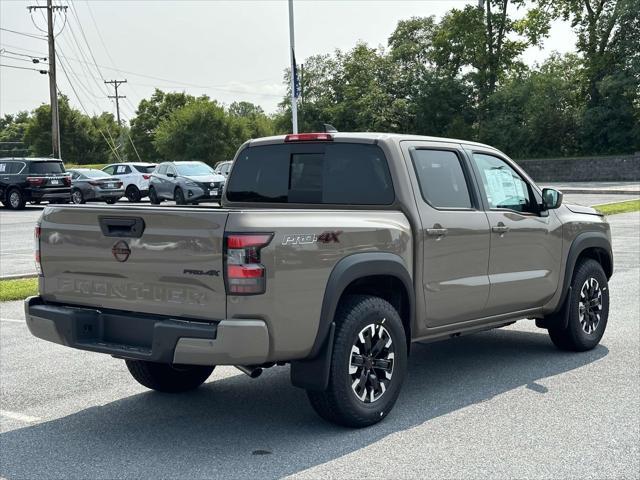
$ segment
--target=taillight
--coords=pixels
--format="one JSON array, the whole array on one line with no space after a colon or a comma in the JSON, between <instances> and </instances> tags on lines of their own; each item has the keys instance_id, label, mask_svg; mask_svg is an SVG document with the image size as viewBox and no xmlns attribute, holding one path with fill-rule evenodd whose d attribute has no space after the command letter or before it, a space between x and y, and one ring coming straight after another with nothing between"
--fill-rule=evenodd
<instances>
[{"instance_id":1,"label":"taillight","mask_svg":"<svg viewBox=\"0 0 640 480\"><path fill-rule=\"evenodd\" d=\"M150 179L151 175L145 174L141 175L143 176L143 179L148 180Z\"/></svg>"},{"instance_id":2,"label":"taillight","mask_svg":"<svg viewBox=\"0 0 640 480\"><path fill-rule=\"evenodd\" d=\"M35 263L36 271L39 276L43 275L41 263L40 253L40 249L41 227L40 221L39 219L34 230L34 243Z\"/></svg>"},{"instance_id":3,"label":"taillight","mask_svg":"<svg viewBox=\"0 0 640 480\"><path fill-rule=\"evenodd\" d=\"M328 133L301 133L299 134L292 134L286 135L284 141L287 143L293 142L308 141L333 141L333 136Z\"/></svg>"},{"instance_id":4,"label":"taillight","mask_svg":"<svg viewBox=\"0 0 640 480\"><path fill-rule=\"evenodd\" d=\"M261 294L266 291L266 274L265 267L261 263L260 250L271 242L273 233L252 233L250 234L226 234L225 239L225 280L227 293L235 295L250 295Z\"/></svg>"},{"instance_id":5,"label":"taillight","mask_svg":"<svg viewBox=\"0 0 640 480\"><path fill-rule=\"evenodd\" d=\"M27 177L26 181L32 186L40 186L44 184L45 182L45 178L39 177Z\"/></svg>"}]
</instances>

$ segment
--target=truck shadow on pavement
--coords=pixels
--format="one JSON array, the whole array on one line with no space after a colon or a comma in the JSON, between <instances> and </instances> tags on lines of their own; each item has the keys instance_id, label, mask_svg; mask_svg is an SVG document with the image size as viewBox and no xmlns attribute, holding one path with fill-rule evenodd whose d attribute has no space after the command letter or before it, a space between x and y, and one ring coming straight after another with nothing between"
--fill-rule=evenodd
<instances>
[{"instance_id":1,"label":"truck shadow on pavement","mask_svg":"<svg viewBox=\"0 0 640 480\"><path fill-rule=\"evenodd\" d=\"M287 368L272 368L255 381L241 375L215 381L215 372L210 382L194 393L173 395L145 392L44 423L7 432L0 436L1 455L0 476L7 478L142 478L274 478L296 473L338 458L368 446L391 434L402 431L517 388L528 387L533 395L544 395L548 390L537 381L596 362L608 354L608 349L601 345L592 351L583 353L563 353L555 349L545 333L526 332L509 329L492 331L441 343L413 345L408 377L394 411L380 424L361 430L351 430L324 423L312 410L303 391L290 386Z\"/></svg>"}]
</instances>

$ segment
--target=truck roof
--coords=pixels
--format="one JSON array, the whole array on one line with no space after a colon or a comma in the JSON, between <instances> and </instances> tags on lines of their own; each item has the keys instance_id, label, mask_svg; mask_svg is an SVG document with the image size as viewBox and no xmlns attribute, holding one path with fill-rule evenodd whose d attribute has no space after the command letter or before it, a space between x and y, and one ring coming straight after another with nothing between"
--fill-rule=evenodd
<instances>
[{"instance_id":1,"label":"truck roof","mask_svg":"<svg viewBox=\"0 0 640 480\"><path fill-rule=\"evenodd\" d=\"M343 141L363 141L373 143L377 141L390 141L394 142L407 141L423 141L451 143L480 146L489 149L496 150L495 147L477 142L466 140L442 137L403 134L374 132L327 132L332 136L334 140ZM287 135L278 135L276 136L265 137L249 140L247 143L252 146L257 145L261 145L283 143Z\"/></svg>"}]
</instances>

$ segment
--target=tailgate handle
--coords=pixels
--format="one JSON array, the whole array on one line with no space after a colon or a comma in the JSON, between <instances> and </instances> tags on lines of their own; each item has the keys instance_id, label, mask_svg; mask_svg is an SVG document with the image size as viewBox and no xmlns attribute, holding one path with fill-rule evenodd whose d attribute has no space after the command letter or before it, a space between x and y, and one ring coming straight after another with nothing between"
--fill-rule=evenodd
<instances>
[{"instance_id":1,"label":"tailgate handle","mask_svg":"<svg viewBox=\"0 0 640 480\"><path fill-rule=\"evenodd\" d=\"M139 217L108 217L100 216L99 221L100 227L104 236L111 237L117 237L140 238L142 235L145 228L145 224L143 219Z\"/></svg>"}]
</instances>

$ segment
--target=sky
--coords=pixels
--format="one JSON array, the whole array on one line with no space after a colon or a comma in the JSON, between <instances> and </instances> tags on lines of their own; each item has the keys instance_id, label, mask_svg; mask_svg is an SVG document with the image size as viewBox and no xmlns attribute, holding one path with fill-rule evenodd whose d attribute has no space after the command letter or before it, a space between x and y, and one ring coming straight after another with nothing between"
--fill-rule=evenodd
<instances>
[{"instance_id":1,"label":"sky","mask_svg":"<svg viewBox=\"0 0 640 480\"><path fill-rule=\"evenodd\" d=\"M120 87L122 116L125 121L132 118L140 100L151 95L155 87L197 95L205 94L224 104L242 100L259 104L268 113L274 112L284 93L283 72L289 65L288 4L285 0L184 1L54 0L54 4L68 5L66 23L61 13L55 17L56 47L62 59L57 68L59 90L70 98L73 105L90 113L115 110L114 102L106 97L113 94L102 80L128 80ZM359 40L373 46L385 46L398 21L412 17L434 15L438 18L452 8L461 8L476 1L456 0L294 0L296 57L299 64L308 56L353 48ZM0 115L33 109L49 100L48 78L36 71L0 66ZM43 9L29 14L27 5L45 5L45 0L0 0L0 28L41 37L46 26ZM32 68L48 68L31 64L29 59L16 53L47 56L47 44L44 38L35 38L0 29L0 64ZM552 30L542 49L530 48L524 55L525 62L532 65L543 60L553 51L563 53L574 50L575 38L568 24L558 21L553 24ZM60 63L66 67L71 83L66 79ZM99 67L88 66L93 62L91 54Z\"/></svg>"}]
</instances>

